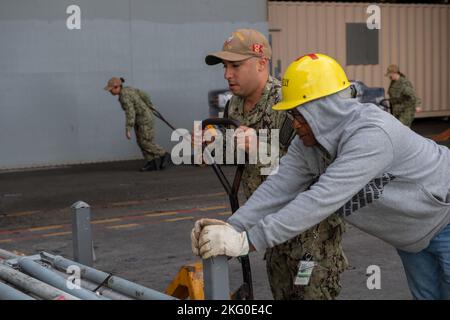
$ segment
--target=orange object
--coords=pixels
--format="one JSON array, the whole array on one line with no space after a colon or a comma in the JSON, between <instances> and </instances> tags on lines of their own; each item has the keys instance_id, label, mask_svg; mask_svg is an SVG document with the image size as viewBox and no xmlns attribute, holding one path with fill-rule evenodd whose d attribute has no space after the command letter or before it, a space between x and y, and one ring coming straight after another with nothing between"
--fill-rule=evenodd
<instances>
[{"instance_id":1,"label":"orange object","mask_svg":"<svg viewBox=\"0 0 450 320\"><path fill-rule=\"evenodd\" d=\"M450 129L448 129L443 132L437 135L431 137L431 139L437 142L442 142L446 141L450 139Z\"/></svg>"},{"instance_id":2,"label":"orange object","mask_svg":"<svg viewBox=\"0 0 450 320\"><path fill-rule=\"evenodd\" d=\"M180 299L200 300L204 300L204 291L203 270L203 266L201 261L196 263L182 266L177 275L170 284L167 288L165 292L167 294Z\"/></svg>"}]
</instances>

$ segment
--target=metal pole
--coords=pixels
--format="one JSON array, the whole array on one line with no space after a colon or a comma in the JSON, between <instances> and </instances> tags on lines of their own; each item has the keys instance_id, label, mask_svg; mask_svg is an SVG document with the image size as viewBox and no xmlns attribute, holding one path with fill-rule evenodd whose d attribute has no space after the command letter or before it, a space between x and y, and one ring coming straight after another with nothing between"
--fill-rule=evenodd
<instances>
[{"instance_id":1,"label":"metal pole","mask_svg":"<svg viewBox=\"0 0 450 320\"><path fill-rule=\"evenodd\" d=\"M72 205L72 230L73 244L74 260L82 264L89 266L93 266L93 247L91 227L90 218L90 207L86 202L78 201Z\"/></svg>"},{"instance_id":2,"label":"metal pole","mask_svg":"<svg viewBox=\"0 0 450 320\"><path fill-rule=\"evenodd\" d=\"M106 297L112 300L134 300L133 298L112 290L110 288L102 286L101 288L98 288L99 285L91 281L84 279L80 279L81 284L79 285L83 288L89 291L95 292L99 292L102 296ZM52 271L64 278L67 279L70 275L56 269L52 269Z\"/></svg>"},{"instance_id":3,"label":"metal pole","mask_svg":"<svg viewBox=\"0 0 450 320\"><path fill-rule=\"evenodd\" d=\"M81 299L86 300L110 300L91 292L86 290L82 288L77 288L69 289L68 280L61 277L50 270L40 265L32 260L28 258L20 258L18 261L19 267L32 276L61 290L69 293Z\"/></svg>"},{"instance_id":4,"label":"metal pole","mask_svg":"<svg viewBox=\"0 0 450 320\"><path fill-rule=\"evenodd\" d=\"M31 297L7 285L2 282L0 282L0 300L36 300Z\"/></svg>"},{"instance_id":5,"label":"metal pole","mask_svg":"<svg viewBox=\"0 0 450 320\"><path fill-rule=\"evenodd\" d=\"M31 277L13 269L13 268L0 264L0 278L9 283L27 292L32 293L37 296L43 299L52 300L62 299L67 300L79 300L78 298L51 286L41 281Z\"/></svg>"},{"instance_id":6,"label":"metal pole","mask_svg":"<svg viewBox=\"0 0 450 320\"><path fill-rule=\"evenodd\" d=\"M12 259L19 257L19 256L11 252L1 249L0 250L0 258L3 259L7 260Z\"/></svg>"},{"instance_id":7,"label":"metal pole","mask_svg":"<svg viewBox=\"0 0 450 320\"><path fill-rule=\"evenodd\" d=\"M229 300L230 298L229 280L228 259L226 256L219 256L203 260L204 291L206 301L207 300Z\"/></svg>"},{"instance_id":8,"label":"metal pole","mask_svg":"<svg viewBox=\"0 0 450 320\"><path fill-rule=\"evenodd\" d=\"M82 277L98 284L102 284L118 292L139 300L175 300L176 298L146 287L140 285L124 279L95 269L64 258L60 256L53 256L46 253L41 253L43 260L51 262L55 268L65 271L71 266L78 266L81 270Z\"/></svg>"}]
</instances>

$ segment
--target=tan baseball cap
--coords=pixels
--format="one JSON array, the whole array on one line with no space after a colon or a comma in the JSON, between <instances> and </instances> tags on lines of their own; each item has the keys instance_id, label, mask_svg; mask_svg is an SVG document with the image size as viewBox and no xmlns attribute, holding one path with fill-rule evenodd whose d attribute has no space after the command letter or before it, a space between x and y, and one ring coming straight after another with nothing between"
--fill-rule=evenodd
<instances>
[{"instance_id":1,"label":"tan baseball cap","mask_svg":"<svg viewBox=\"0 0 450 320\"><path fill-rule=\"evenodd\" d=\"M117 86L123 85L122 84L122 80L120 78L116 77L112 77L107 83L107 84L104 88L104 90L109 91L113 88Z\"/></svg>"},{"instance_id":2,"label":"tan baseball cap","mask_svg":"<svg viewBox=\"0 0 450 320\"><path fill-rule=\"evenodd\" d=\"M220 51L208 54L205 59L206 64L210 65L214 65L222 62L222 60L233 61L241 61L251 57L262 57L270 59L271 57L271 48L267 39L263 34L256 30L252 29L237 29L232 34L224 43L222 51Z\"/></svg>"},{"instance_id":3,"label":"tan baseball cap","mask_svg":"<svg viewBox=\"0 0 450 320\"><path fill-rule=\"evenodd\" d=\"M399 73L400 71L399 72L399 67L396 65L393 64L391 65L387 68L387 74L386 72L385 76L389 76L389 74L395 73Z\"/></svg>"}]
</instances>

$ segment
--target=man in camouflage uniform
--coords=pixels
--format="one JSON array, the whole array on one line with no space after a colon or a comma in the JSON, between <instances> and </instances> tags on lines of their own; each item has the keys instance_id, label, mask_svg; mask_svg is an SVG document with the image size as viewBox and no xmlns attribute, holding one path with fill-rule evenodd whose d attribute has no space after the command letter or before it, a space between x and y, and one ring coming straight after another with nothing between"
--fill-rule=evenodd
<instances>
[{"instance_id":1,"label":"man in camouflage uniform","mask_svg":"<svg viewBox=\"0 0 450 320\"><path fill-rule=\"evenodd\" d=\"M139 170L143 171L150 171L164 169L169 160L170 156L161 146L153 142L154 138L154 124L152 111L153 105L148 95L144 92L138 89L130 87L123 87L122 83L126 80L114 77L109 80L107 85L104 89L110 92L112 95L119 96L119 101L123 110L125 111L126 119L126 137L131 140L131 130L134 128L138 145L146 161L145 166Z\"/></svg>"},{"instance_id":2,"label":"man in camouflage uniform","mask_svg":"<svg viewBox=\"0 0 450 320\"><path fill-rule=\"evenodd\" d=\"M331 215L329 218L294 238L280 245L267 249L265 256L267 271L273 297L277 300L316 299L334 299L339 293L341 288L340 275L345 269L347 265L341 244L342 237L345 227L343 220L336 215ZM272 106L281 100L281 82L269 75L269 60L271 56L271 48L265 36L255 30L247 29L240 29L235 31L223 46L223 51L210 54L204 59L208 65L223 63L225 70L225 77L233 94L224 113L224 117L236 120L241 124L240 130L245 131L251 128L255 130L268 129L267 135L270 139L270 129L282 129L284 122L290 123L286 112L273 111ZM261 174L261 169L265 166L258 163L246 165L242 178L242 183L245 196L249 198L267 176ZM298 271L300 260L314 260L318 266L314 268L309 284L305 286L295 285L294 281ZM288 141L286 145L280 144L280 157L287 153ZM329 161L324 154L324 163ZM290 134L294 134L289 125Z\"/></svg>"},{"instance_id":3,"label":"man in camouflage uniform","mask_svg":"<svg viewBox=\"0 0 450 320\"><path fill-rule=\"evenodd\" d=\"M399 70L398 66L394 65L390 65L387 70L386 76L388 76L391 80L388 92L390 98L390 102L393 114L396 118L406 126L410 127L414 119L417 104L420 104L420 100L417 98L411 83Z\"/></svg>"}]
</instances>

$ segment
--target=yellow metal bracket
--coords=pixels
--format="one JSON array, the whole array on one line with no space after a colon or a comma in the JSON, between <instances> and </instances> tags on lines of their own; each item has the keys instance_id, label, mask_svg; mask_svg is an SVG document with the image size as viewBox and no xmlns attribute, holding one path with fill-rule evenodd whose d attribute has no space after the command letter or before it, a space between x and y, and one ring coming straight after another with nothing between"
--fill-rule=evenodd
<instances>
[{"instance_id":1,"label":"yellow metal bracket","mask_svg":"<svg viewBox=\"0 0 450 320\"><path fill-rule=\"evenodd\" d=\"M196 263L182 266L176 276L167 288L165 292L167 294L180 299L200 300L204 300L204 292L203 269L203 265L201 261Z\"/></svg>"}]
</instances>

